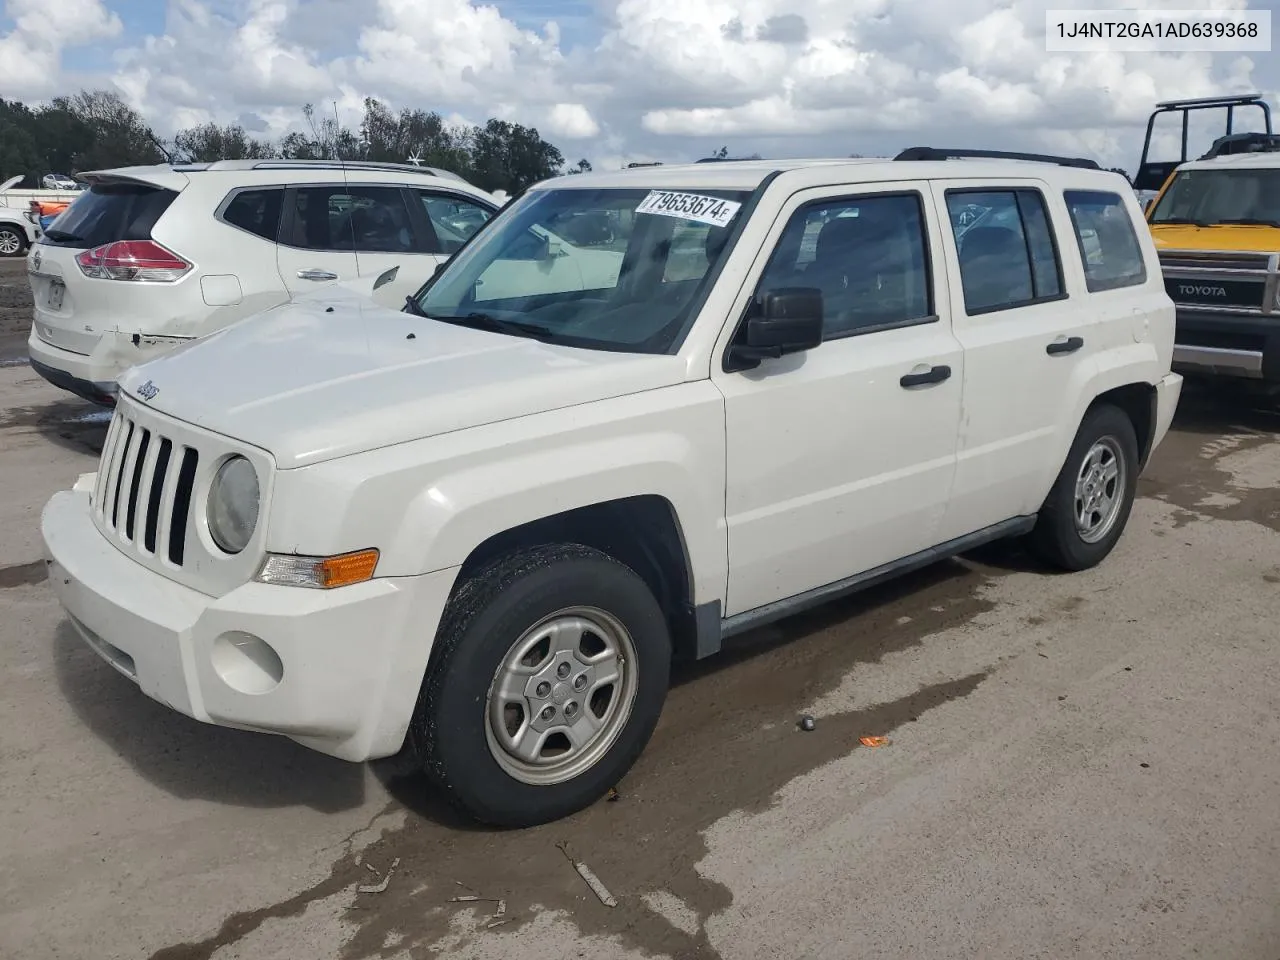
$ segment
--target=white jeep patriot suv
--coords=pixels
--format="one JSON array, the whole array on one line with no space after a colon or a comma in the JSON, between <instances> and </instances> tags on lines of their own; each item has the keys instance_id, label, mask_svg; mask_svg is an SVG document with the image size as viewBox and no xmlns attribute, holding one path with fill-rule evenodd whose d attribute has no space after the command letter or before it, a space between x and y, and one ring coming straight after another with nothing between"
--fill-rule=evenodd
<instances>
[{"instance_id":1,"label":"white jeep patriot suv","mask_svg":"<svg viewBox=\"0 0 1280 960\"><path fill-rule=\"evenodd\" d=\"M84 641L150 696L202 721L282 735L352 762L410 751L446 796L476 819L499 825L536 825L583 809L620 780L647 744L664 703L672 659L711 657L728 636L997 538L1021 537L1053 565L1076 571L1103 561L1126 526L1139 473L1168 430L1183 382L1170 371L1175 316L1139 206L1125 180L1082 161L913 149L897 160L728 162L577 175L539 183L484 226L397 312L346 289L282 305L127 372L98 470L49 500L41 519L52 583ZM586 217L599 240L588 265L552 237Z\"/></svg>"}]
</instances>

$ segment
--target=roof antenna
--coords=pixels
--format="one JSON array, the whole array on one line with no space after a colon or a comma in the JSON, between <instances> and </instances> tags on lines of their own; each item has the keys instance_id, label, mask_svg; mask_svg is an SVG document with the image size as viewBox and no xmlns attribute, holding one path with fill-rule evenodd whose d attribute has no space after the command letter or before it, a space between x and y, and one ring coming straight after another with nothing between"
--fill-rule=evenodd
<instances>
[{"instance_id":1,"label":"roof antenna","mask_svg":"<svg viewBox=\"0 0 1280 960\"><path fill-rule=\"evenodd\" d=\"M163 144L148 127L147 134L153 143L165 157L167 162L172 165L174 161L171 153L167 150Z\"/></svg>"}]
</instances>

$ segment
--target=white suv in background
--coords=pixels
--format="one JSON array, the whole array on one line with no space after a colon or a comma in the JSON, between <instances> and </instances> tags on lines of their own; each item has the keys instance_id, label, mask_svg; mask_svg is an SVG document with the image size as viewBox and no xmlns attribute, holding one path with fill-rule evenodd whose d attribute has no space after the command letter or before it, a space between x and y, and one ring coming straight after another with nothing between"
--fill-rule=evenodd
<instances>
[{"instance_id":1,"label":"white suv in background","mask_svg":"<svg viewBox=\"0 0 1280 960\"><path fill-rule=\"evenodd\" d=\"M379 292L379 302L402 301L501 206L497 199L448 171L406 165L331 161L247 160L124 168L80 174L90 187L30 248L27 263L35 306L28 350L32 367L51 383L98 404L113 406L119 376L132 366L332 282L374 277L396 265L401 268Z\"/></svg>"}]
</instances>

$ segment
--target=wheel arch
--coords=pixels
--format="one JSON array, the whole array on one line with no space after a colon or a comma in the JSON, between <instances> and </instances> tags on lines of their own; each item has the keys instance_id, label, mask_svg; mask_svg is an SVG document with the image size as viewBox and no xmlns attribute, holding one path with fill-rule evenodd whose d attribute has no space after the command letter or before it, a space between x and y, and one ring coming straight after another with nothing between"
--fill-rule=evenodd
<instances>
[{"instance_id":1,"label":"wheel arch","mask_svg":"<svg viewBox=\"0 0 1280 960\"><path fill-rule=\"evenodd\" d=\"M460 585L498 558L526 549L559 543L571 543L594 548L632 569L648 585L666 615L676 658L698 657L698 615L694 603L694 576L688 545L675 506L664 496L646 493L588 504L527 521L491 535L474 547L459 568L456 583Z\"/></svg>"}]
</instances>

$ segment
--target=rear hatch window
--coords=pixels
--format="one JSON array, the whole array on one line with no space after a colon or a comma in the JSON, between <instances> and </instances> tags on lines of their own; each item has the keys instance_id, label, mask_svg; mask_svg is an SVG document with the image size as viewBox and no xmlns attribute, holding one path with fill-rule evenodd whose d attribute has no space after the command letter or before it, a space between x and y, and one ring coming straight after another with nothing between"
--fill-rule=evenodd
<instances>
[{"instance_id":1,"label":"rear hatch window","mask_svg":"<svg viewBox=\"0 0 1280 960\"><path fill-rule=\"evenodd\" d=\"M115 184L96 184L82 194L45 232L44 241L47 245L85 249L120 240L149 240L155 224L178 194L174 191L148 185L119 183Z\"/></svg>"}]
</instances>

